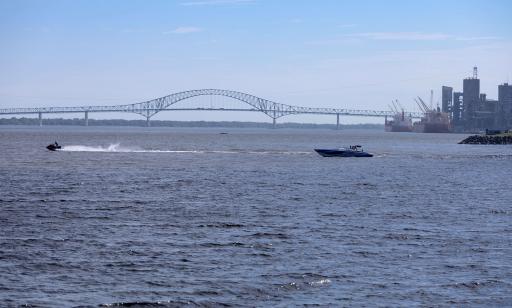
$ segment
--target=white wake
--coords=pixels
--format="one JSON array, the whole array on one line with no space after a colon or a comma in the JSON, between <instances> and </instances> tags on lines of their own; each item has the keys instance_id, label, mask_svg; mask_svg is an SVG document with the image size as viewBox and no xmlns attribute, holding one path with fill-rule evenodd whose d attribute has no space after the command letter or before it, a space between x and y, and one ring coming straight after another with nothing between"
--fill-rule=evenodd
<instances>
[{"instance_id":1,"label":"white wake","mask_svg":"<svg viewBox=\"0 0 512 308\"><path fill-rule=\"evenodd\" d=\"M131 152L135 150L133 149L128 148L124 147L121 147L119 143L115 144L111 144L107 147L97 146L74 145L63 146L61 150L61 151L80 152Z\"/></svg>"},{"instance_id":2,"label":"white wake","mask_svg":"<svg viewBox=\"0 0 512 308\"><path fill-rule=\"evenodd\" d=\"M104 146L71 145L63 146L60 151L71 152L96 152L129 153L200 153L233 154L312 154L309 152L269 151L262 150L258 151L250 150L238 150L240 149L232 150L149 150L137 148L133 148L122 146L118 143L104 147Z\"/></svg>"}]
</instances>

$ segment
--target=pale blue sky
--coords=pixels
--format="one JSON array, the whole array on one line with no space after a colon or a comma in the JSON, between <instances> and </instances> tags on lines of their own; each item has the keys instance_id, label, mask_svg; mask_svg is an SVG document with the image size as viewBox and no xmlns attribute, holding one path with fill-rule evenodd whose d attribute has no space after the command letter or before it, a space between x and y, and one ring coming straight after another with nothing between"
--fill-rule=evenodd
<instances>
[{"instance_id":1,"label":"pale blue sky","mask_svg":"<svg viewBox=\"0 0 512 308\"><path fill-rule=\"evenodd\" d=\"M182 90L205 88L220 88L242 91L279 102L304 106L386 110L391 99L399 99L407 109L415 109L412 98L418 95L426 98L432 87L437 101L442 84L462 89L462 79L470 75L474 64L479 67L483 90L491 98L497 97L497 85L512 79L512 1L341 1L211 0L149 1L21 1L0 1L0 107L101 105L131 103L158 97ZM233 120L234 114L219 113L207 115L199 113L165 114L155 117L160 119L219 120ZM284 118L289 121L333 122L323 117ZM235 116L242 120L269 120L261 115L246 113Z\"/></svg>"}]
</instances>

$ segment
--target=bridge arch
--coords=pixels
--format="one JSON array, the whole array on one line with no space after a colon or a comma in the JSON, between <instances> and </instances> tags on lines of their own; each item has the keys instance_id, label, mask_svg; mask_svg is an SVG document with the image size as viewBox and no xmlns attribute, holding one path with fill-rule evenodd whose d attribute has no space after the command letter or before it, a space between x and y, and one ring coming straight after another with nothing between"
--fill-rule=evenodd
<instances>
[{"instance_id":1,"label":"bridge arch","mask_svg":"<svg viewBox=\"0 0 512 308\"><path fill-rule=\"evenodd\" d=\"M288 114L295 113L292 106L281 104L245 93L231 90L211 89L201 89L197 90L192 90L175 93L166 96L143 102L132 104L133 112L137 113L149 118L175 104L184 100L199 96L223 96L238 100L247 104L257 110L264 113L271 118L276 119Z\"/></svg>"}]
</instances>

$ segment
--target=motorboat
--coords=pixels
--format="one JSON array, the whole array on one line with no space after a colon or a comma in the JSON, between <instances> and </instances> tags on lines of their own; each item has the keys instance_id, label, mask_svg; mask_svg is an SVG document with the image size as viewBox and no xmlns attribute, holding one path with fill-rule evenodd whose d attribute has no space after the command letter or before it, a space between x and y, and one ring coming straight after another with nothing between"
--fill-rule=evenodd
<instances>
[{"instance_id":1,"label":"motorboat","mask_svg":"<svg viewBox=\"0 0 512 308\"><path fill-rule=\"evenodd\" d=\"M344 147L336 149L314 149L317 153L324 157L373 157L373 155L364 151L361 145L354 145L352 146L347 147L349 148L344 148Z\"/></svg>"},{"instance_id":2,"label":"motorboat","mask_svg":"<svg viewBox=\"0 0 512 308\"><path fill-rule=\"evenodd\" d=\"M61 147L56 141L55 143L48 145L46 148L51 151L56 151L62 148Z\"/></svg>"}]
</instances>

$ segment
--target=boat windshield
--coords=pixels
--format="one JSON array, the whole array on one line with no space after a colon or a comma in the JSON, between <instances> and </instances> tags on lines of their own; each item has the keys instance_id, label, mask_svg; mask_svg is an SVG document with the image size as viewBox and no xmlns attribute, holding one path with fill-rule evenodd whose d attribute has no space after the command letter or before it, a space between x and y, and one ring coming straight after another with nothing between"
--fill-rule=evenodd
<instances>
[{"instance_id":1,"label":"boat windshield","mask_svg":"<svg viewBox=\"0 0 512 308\"><path fill-rule=\"evenodd\" d=\"M354 145L349 147L350 150L362 152L363 150L362 146L360 145Z\"/></svg>"}]
</instances>

